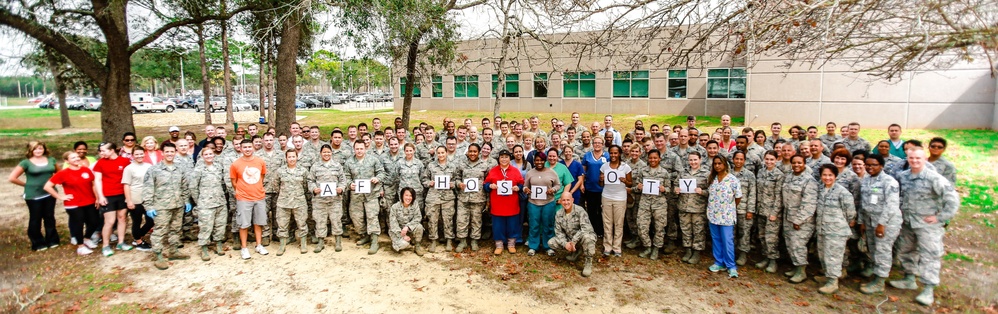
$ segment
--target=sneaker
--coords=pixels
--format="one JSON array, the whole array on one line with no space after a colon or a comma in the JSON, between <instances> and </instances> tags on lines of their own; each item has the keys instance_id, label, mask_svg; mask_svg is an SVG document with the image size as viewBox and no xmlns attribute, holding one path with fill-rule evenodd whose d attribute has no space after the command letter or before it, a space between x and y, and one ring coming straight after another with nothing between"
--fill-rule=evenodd
<instances>
[{"instance_id":1,"label":"sneaker","mask_svg":"<svg viewBox=\"0 0 998 314\"><path fill-rule=\"evenodd\" d=\"M536 253L537 252L533 249L529 249L527 253L528 256L534 256Z\"/></svg>"},{"instance_id":2,"label":"sneaker","mask_svg":"<svg viewBox=\"0 0 998 314\"><path fill-rule=\"evenodd\" d=\"M92 239L84 239L84 244L87 248L91 249L95 249L98 247Z\"/></svg>"},{"instance_id":3,"label":"sneaker","mask_svg":"<svg viewBox=\"0 0 998 314\"><path fill-rule=\"evenodd\" d=\"M712 264L708 269L712 272L716 273L718 272L727 270L727 268L723 266L721 266L717 264Z\"/></svg>"},{"instance_id":4,"label":"sneaker","mask_svg":"<svg viewBox=\"0 0 998 314\"><path fill-rule=\"evenodd\" d=\"M249 248L242 248L241 251L241 255L242 259L247 260L251 258L250 251L247 249Z\"/></svg>"},{"instance_id":5,"label":"sneaker","mask_svg":"<svg viewBox=\"0 0 998 314\"><path fill-rule=\"evenodd\" d=\"M125 243L120 243L116 245L116 249L120 251L129 251L133 249L134 247Z\"/></svg>"},{"instance_id":6,"label":"sneaker","mask_svg":"<svg viewBox=\"0 0 998 314\"><path fill-rule=\"evenodd\" d=\"M145 242L135 245L133 244L135 248L136 249L140 251L147 252L152 250L151 246L149 243Z\"/></svg>"},{"instance_id":7,"label":"sneaker","mask_svg":"<svg viewBox=\"0 0 998 314\"><path fill-rule=\"evenodd\" d=\"M85 246L79 246L76 252L79 255L88 255L93 253L93 251Z\"/></svg>"},{"instance_id":8,"label":"sneaker","mask_svg":"<svg viewBox=\"0 0 998 314\"><path fill-rule=\"evenodd\" d=\"M620 257L622 256L622 252L615 252L612 254L616 257Z\"/></svg>"},{"instance_id":9,"label":"sneaker","mask_svg":"<svg viewBox=\"0 0 998 314\"><path fill-rule=\"evenodd\" d=\"M257 245L255 249L258 254L263 255L267 255L269 254L267 250L261 245Z\"/></svg>"},{"instance_id":10,"label":"sneaker","mask_svg":"<svg viewBox=\"0 0 998 314\"><path fill-rule=\"evenodd\" d=\"M110 237L110 242L118 242L118 238L116 234L112 234Z\"/></svg>"},{"instance_id":11,"label":"sneaker","mask_svg":"<svg viewBox=\"0 0 998 314\"><path fill-rule=\"evenodd\" d=\"M546 252L547 255L551 257L555 256L556 254L554 250L552 249L548 249Z\"/></svg>"},{"instance_id":12,"label":"sneaker","mask_svg":"<svg viewBox=\"0 0 998 314\"><path fill-rule=\"evenodd\" d=\"M77 245L79 244L76 239L75 237L71 237L71 241L70 241L72 245Z\"/></svg>"},{"instance_id":13,"label":"sneaker","mask_svg":"<svg viewBox=\"0 0 998 314\"><path fill-rule=\"evenodd\" d=\"M736 269L729 269L728 272L730 278L737 278L739 277L738 273Z\"/></svg>"},{"instance_id":14,"label":"sneaker","mask_svg":"<svg viewBox=\"0 0 998 314\"><path fill-rule=\"evenodd\" d=\"M109 257L113 255L114 253L113 249L109 246L104 246L102 249L102 253L105 257Z\"/></svg>"},{"instance_id":15,"label":"sneaker","mask_svg":"<svg viewBox=\"0 0 998 314\"><path fill-rule=\"evenodd\" d=\"M58 247L60 245L57 243L53 244L52 244L48 246L48 249L54 249Z\"/></svg>"},{"instance_id":16,"label":"sneaker","mask_svg":"<svg viewBox=\"0 0 998 314\"><path fill-rule=\"evenodd\" d=\"M44 251L48 249L48 247L41 247L33 250L36 252L39 252Z\"/></svg>"},{"instance_id":17,"label":"sneaker","mask_svg":"<svg viewBox=\"0 0 998 314\"><path fill-rule=\"evenodd\" d=\"M612 253L612 251L605 251L602 253L604 257L609 257Z\"/></svg>"}]
</instances>

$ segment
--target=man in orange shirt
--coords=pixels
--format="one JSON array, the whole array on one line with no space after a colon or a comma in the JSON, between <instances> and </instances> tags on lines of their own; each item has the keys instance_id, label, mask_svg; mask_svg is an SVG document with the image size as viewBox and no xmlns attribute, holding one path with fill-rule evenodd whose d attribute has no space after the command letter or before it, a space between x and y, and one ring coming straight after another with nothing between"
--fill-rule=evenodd
<instances>
[{"instance_id":1,"label":"man in orange shirt","mask_svg":"<svg viewBox=\"0 0 998 314\"><path fill-rule=\"evenodd\" d=\"M241 142L241 148L242 156L233 162L230 168L230 178L235 191L236 207L235 221L239 229L239 235L241 243L241 258L250 259L250 254L247 244L248 229L252 224L256 240L256 252L262 255L268 255L267 251L262 245L262 226L267 225L267 215L264 184L263 178L266 173L266 165L264 160L253 155L253 142Z\"/></svg>"}]
</instances>

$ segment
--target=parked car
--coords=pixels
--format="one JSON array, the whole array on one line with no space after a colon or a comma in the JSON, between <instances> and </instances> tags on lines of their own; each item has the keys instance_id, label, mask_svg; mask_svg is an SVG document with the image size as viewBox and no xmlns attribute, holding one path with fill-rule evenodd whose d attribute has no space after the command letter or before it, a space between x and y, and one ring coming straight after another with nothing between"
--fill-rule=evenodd
<instances>
[{"instance_id":1,"label":"parked car","mask_svg":"<svg viewBox=\"0 0 998 314\"><path fill-rule=\"evenodd\" d=\"M233 106L233 110L234 112L245 111L249 111L254 109L252 107L247 101L243 100L234 100L232 106Z\"/></svg>"},{"instance_id":2,"label":"parked car","mask_svg":"<svg viewBox=\"0 0 998 314\"><path fill-rule=\"evenodd\" d=\"M322 106L320 102L313 98L309 97L303 97L299 99L299 100L306 104L306 108L315 108L320 107Z\"/></svg>"},{"instance_id":3,"label":"parked car","mask_svg":"<svg viewBox=\"0 0 998 314\"><path fill-rule=\"evenodd\" d=\"M302 101L300 100L296 100L295 103L295 108L297 109L301 109L306 108L306 104Z\"/></svg>"},{"instance_id":4,"label":"parked car","mask_svg":"<svg viewBox=\"0 0 998 314\"><path fill-rule=\"evenodd\" d=\"M83 109L89 111L100 111L100 106L101 108L102 103L101 99L94 98L91 98L87 99Z\"/></svg>"},{"instance_id":5,"label":"parked car","mask_svg":"<svg viewBox=\"0 0 998 314\"><path fill-rule=\"evenodd\" d=\"M209 99L210 105L210 111L213 112L220 111L224 111L226 106L224 98L218 97L212 97ZM195 108L197 112L202 112L205 108L204 102L197 103Z\"/></svg>"},{"instance_id":6,"label":"parked car","mask_svg":"<svg viewBox=\"0 0 998 314\"><path fill-rule=\"evenodd\" d=\"M157 97L152 97L151 93L130 93L132 112L134 114L141 112L164 112L171 113L176 109L176 105L170 102L166 102L162 99Z\"/></svg>"},{"instance_id":7,"label":"parked car","mask_svg":"<svg viewBox=\"0 0 998 314\"><path fill-rule=\"evenodd\" d=\"M352 101L357 102L366 102L370 99L370 95L366 94L358 94L360 95L356 95L351 98Z\"/></svg>"}]
</instances>

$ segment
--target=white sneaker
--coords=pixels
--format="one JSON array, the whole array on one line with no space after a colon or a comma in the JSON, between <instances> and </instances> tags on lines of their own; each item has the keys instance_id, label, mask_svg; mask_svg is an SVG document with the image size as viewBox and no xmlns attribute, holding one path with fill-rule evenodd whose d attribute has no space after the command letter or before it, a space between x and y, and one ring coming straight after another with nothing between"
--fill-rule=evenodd
<instances>
[{"instance_id":1,"label":"white sneaker","mask_svg":"<svg viewBox=\"0 0 998 314\"><path fill-rule=\"evenodd\" d=\"M97 244L91 239L84 239L84 244L87 248L91 249L95 249L97 248Z\"/></svg>"},{"instance_id":2,"label":"white sneaker","mask_svg":"<svg viewBox=\"0 0 998 314\"><path fill-rule=\"evenodd\" d=\"M241 255L242 259L246 260L251 258L250 251L247 249L249 248L242 248L241 251Z\"/></svg>"},{"instance_id":3,"label":"white sneaker","mask_svg":"<svg viewBox=\"0 0 998 314\"><path fill-rule=\"evenodd\" d=\"M110 237L110 242L117 242L118 240L118 238L116 234L112 234Z\"/></svg>"},{"instance_id":4,"label":"white sneaker","mask_svg":"<svg viewBox=\"0 0 998 314\"><path fill-rule=\"evenodd\" d=\"M72 245L78 245L77 241L75 237L71 237L71 241L70 241Z\"/></svg>"},{"instance_id":5,"label":"white sneaker","mask_svg":"<svg viewBox=\"0 0 998 314\"><path fill-rule=\"evenodd\" d=\"M255 249L257 253L261 254L262 255L268 255L268 251L261 245L257 245Z\"/></svg>"},{"instance_id":6,"label":"white sneaker","mask_svg":"<svg viewBox=\"0 0 998 314\"><path fill-rule=\"evenodd\" d=\"M77 250L76 251L78 255L88 255L93 253L93 251L85 246L79 246Z\"/></svg>"}]
</instances>

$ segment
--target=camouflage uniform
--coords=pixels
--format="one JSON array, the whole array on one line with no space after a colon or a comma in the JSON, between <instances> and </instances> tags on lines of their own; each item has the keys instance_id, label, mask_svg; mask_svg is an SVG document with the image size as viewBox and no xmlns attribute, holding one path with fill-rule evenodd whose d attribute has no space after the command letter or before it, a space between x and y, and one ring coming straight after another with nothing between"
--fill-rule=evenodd
<instances>
[{"instance_id":1,"label":"camouflage uniform","mask_svg":"<svg viewBox=\"0 0 998 314\"><path fill-rule=\"evenodd\" d=\"M956 177L956 169L954 165L949 161L944 158L945 157L940 156L936 161L931 162L932 165L935 166L935 170L949 181L951 185L955 185Z\"/></svg>"},{"instance_id":2,"label":"camouflage uniform","mask_svg":"<svg viewBox=\"0 0 998 314\"><path fill-rule=\"evenodd\" d=\"M760 161L764 160L764 155L766 151L765 147L760 146L753 141L750 140L750 144L748 145L746 154L754 156ZM765 166L761 162L758 169L761 169Z\"/></svg>"},{"instance_id":3,"label":"camouflage uniform","mask_svg":"<svg viewBox=\"0 0 998 314\"><path fill-rule=\"evenodd\" d=\"M746 169L754 174L759 173L757 172L765 167L763 159L755 154L749 152L745 152L746 159L744 168ZM733 158L729 158L730 161Z\"/></svg>"},{"instance_id":4,"label":"camouflage uniform","mask_svg":"<svg viewBox=\"0 0 998 314\"><path fill-rule=\"evenodd\" d=\"M381 180L383 182L385 175L385 170L380 160L375 156L366 156L359 160L355 157L349 158L344 167L345 178L348 185L353 183L357 180L367 180L377 178L379 182L371 185L371 194L363 194L357 193L353 190L349 192L350 197L349 212L354 225L355 232L365 235L377 235L381 233L380 225L378 221L379 205L379 195L382 190Z\"/></svg>"},{"instance_id":5,"label":"camouflage uniform","mask_svg":"<svg viewBox=\"0 0 998 314\"><path fill-rule=\"evenodd\" d=\"M582 156L585 156L586 153L590 152L594 149L593 148L591 144L587 147L582 146L581 143L578 145L573 147L574 156L575 156L577 160L581 160Z\"/></svg>"},{"instance_id":6,"label":"camouflage uniform","mask_svg":"<svg viewBox=\"0 0 998 314\"><path fill-rule=\"evenodd\" d=\"M573 204L573 208L570 214L566 214L564 209L558 210L555 217L555 224L554 228L555 234L548 242L549 247L557 251L565 251L565 245L570 242L574 243L576 250L581 250L583 257L590 257L594 255L596 251L596 235L584 208L578 205Z\"/></svg>"},{"instance_id":7,"label":"camouflage uniform","mask_svg":"<svg viewBox=\"0 0 998 314\"><path fill-rule=\"evenodd\" d=\"M144 179L143 199L147 211L156 209L157 215L154 219L154 224L159 227L154 228L151 238L154 253L162 253L164 241L166 239L173 249L180 245L180 235L182 224L182 216L185 204L189 198L188 177L183 168L173 164L168 165L164 161L149 168Z\"/></svg>"},{"instance_id":8,"label":"camouflage uniform","mask_svg":"<svg viewBox=\"0 0 998 314\"><path fill-rule=\"evenodd\" d=\"M786 212L784 226L788 252L795 267L807 265L807 246L815 230L815 212L817 208L818 184L813 178L809 169L805 169L800 175L786 174L782 189L782 197ZM799 226L799 230L795 230L794 225Z\"/></svg>"},{"instance_id":9,"label":"camouflage uniform","mask_svg":"<svg viewBox=\"0 0 998 314\"><path fill-rule=\"evenodd\" d=\"M771 135L765 138L764 147L766 150L770 150L774 149L775 143L781 139L787 140L789 140L778 136L774 138L773 135Z\"/></svg>"},{"instance_id":10,"label":"camouflage uniform","mask_svg":"<svg viewBox=\"0 0 998 314\"><path fill-rule=\"evenodd\" d=\"M235 192L230 178L227 176L225 181L226 183L226 194L228 210L228 215L230 232L236 233L240 229L236 223L235 214L236 203L235 196ZM220 166L225 169L229 169L232 164L239 156L232 150L230 151L223 151L221 155L216 156L215 161ZM203 159L199 159L200 163Z\"/></svg>"},{"instance_id":11,"label":"camouflage uniform","mask_svg":"<svg viewBox=\"0 0 998 314\"><path fill-rule=\"evenodd\" d=\"M895 241L899 235L903 219L900 209L900 190L897 181L889 175L882 173L877 176L867 176L862 179L861 186L861 201L860 205L862 214L860 223L866 226L866 236L869 254L873 263L874 274L881 278L888 278L892 265L892 251ZM882 238L876 236L874 229L879 225L884 225L884 234Z\"/></svg>"},{"instance_id":12,"label":"camouflage uniform","mask_svg":"<svg viewBox=\"0 0 998 314\"><path fill-rule=\"evenodd\" d=\"M835 143L843 139L842 135L837 135L831 136L826 133L819 136L819 139L822 143L825 148L826 151L830 149L832 147L834 147L834 143ZM826 156L830 154L830 151L829 153L825 153L823 152Z\"/></svg>"},{"instance_id":13,"label":"camouflage uniform","mask_svg":"<svg viewBox=\"0 0 998 314\"><path fill-rule=\"evenodd\" d=\"M871 146L869 142L862 138L858 137L854 140L847 137L842 139L842 142L847 150L848 150L850 154L857 150L861 150L865 152L871 152ZM833 147L832 145L827 147Z\"/></svg>"},{"instance_id":14,"label":"camouflage uniform","mask_svg":"<svg viewBox=\"0 0 998 314\"><path fill-rule=\"evenodd\" d=\"M426 204L425 209L428 220L428 230L430 239L435 240L439 238L440 226L441 220L443 223L444 235L446 239L454 239L455 235L453 222L455 215L455 198L453 188L457 186L454 180L456 171L456 162L447 161L443 166L435 160L427 164L426 171L424 171L422 181L428 190L425 199ZM451 186L447 189L436 189L434 181L438 175L451 177ZM431 185L425 185L428 181Z\"/></svg>"},{"instance_id":15,"label":"camouflage uniform","mask_svg":"<svg viewBox=\"0 0 998 314\"><path fill-rule=\"evenodd\" d=\"M486 173L490 170L488 161L482 159L472 162L465 158L456 169L454 182L459 183L466 179L472 178L476 178L479 186L478 192L464 192L463 189L458 189L457 232L456 237L461 239L466 238L477 240L481 238L482 214L485 207L486 197L483 186Z\"/></svg>"},{"instance_id":16,"label":"camouflage uniform","mask_svg":"<svg viewBox=\"0 0 998 314\"><path fill-rule=\"evenodd\" d=\"M827 156L821 155L821 158L816 159L809 157L806 160L806 165L812 172L814 176L815 180L820 181L820 173L819 169L822 165L827 164L832 164L832 161Z\"/></svg>"},{"instance_id":17,"label":"camouflage uniform","mask_svg":"<svg viewBox=\"0 0 998 314\"><path fill-rule=\"evenodd\" d=\"M391 156L386 146L384 153L379 157L381 160L386 172L385 178L387 179L382 184L385 194L380 200L380 211L379 221L387 222L389 208L399 200L398 192L399 178L398 172L399 168L397 160Z\"/></svg>"},{"instance_id":18,"label":"camouflage uniform","mask_svg":"<svg viewBox=\"0 0 998 314\"><path fill-rule=\"evenodd\" d=\"M903 223L898 242L898 253L903 269L907 275L917 275L923 283L934 285L939 285L939 273L941 266L941 258L944 253L943 237L945 233L944 222L954 218L960 204L960 198L953 186L947 179L940 174L929 169L923 169L920 173L914 174L909 170L904 171L899 174L900 196L901 201L900 208L903 215ZM923 220L930 216L936 216L937 222L930 224Z\"/></svg>"},{"instance_id":19,"label":"camouflage uniform","mask_svg":"<svg viewBox=\"0 0 998 314\"><path fill-rule=\"evenodd\" d=\"M424 163L416 158L415 155L413 159L408 161L403 158L399 159L397 166L399 179L398 188L395 192L396 194L400 193L403 188L408 187L413 189L415 193L414 205L418 208L422 208L423 204L424 189L422 183L423 172L425 171Z\"/></svg>"},{"instance_id":20,"label":"camouflage uniform","mask_svg":"<svg viewBox=\"0 0 998 314\"><path fill-rule=\"evenodd\" d=\"M732 174L738 179L740 188L741 188L743 197L736 208L737 212L736 225L736 237L737 249L747 253L751 251L752 230L754 219L745 219L746 213L751 213L755 215L757 210L756 181L755 175L748 169L743 167L740 171L736 171L732 170Z\"/></svg>"},{"instance_id":21,"label":"camouflage uniform","mask_svg":"<svg viewBox=\"0 0 998 314\"><path fill-rule=\"evenodd\" d=\"M850 222L855 222L856 212L853 195L840 184L832 184L831 188L820 187L818 190L816 216L818 255L822 262L826 277L835 278L842 278L842 267L845 254L846 242L852 234Z\"/></svg>"},{"instance_id":22,"label":"camouflage uniform","mask_svg":"<svg viewBox=\"0 0 998 314\"><path fill-rule=\"evenodd\" d=\"M678 208L683 247L690 248L699 251L704 250L707 227L706 228L707 220L706 216L708 179L709 171L706 166L701 166L696 171L688 170L682 170L672 183L676 187L680 187L680 179L696 179L696 187L703 189L703 194L688 193L680 194L679 197Z\"/></svg>"},{"instance_id":23,"label":"camouflage uniform","mask_svg":"<svg viewBox=\"0 0 998 314\"><path fill-rule=\"evenodd\" d=\"M191 175L188 187L192 197L197 203L200 230L198 236L198 245L204 246L214 242L224 241L227 212L225 208L225 178L229 178L228 168L224 169L214 162L212 165L204 165L196 167Z\"/></svg>"},{"instance_id":24,"label":"camouflage uniform","mask_svg":"<svg viewBox=\"0 0 998 314\"><path fill-rule=\"evenodd\" d=\"M658 180L661 185L665 188L665 192L660 192L659 195L643 195L638 203L636 213L637 217L636 221L638 229L637 233L644 247L651 247L660 248L664 246L665 233L669 215L670 208L668 205L668 197L673 194L673 187L672 173L660 164L659 166L654 168L647 166L641 169L633 179L634 186L631 190L635 193L642 193L642 190L637 187L637 184L643 184L645 179L652 180ZM649 229L653 224L655 229ZM653 230L653 237L650 235ZM675 211L674 207L671 211Z\"/></svg>"},{"instance_id":25,"label":"camouflage uniform","mask_svg":"<svg viewBox=\"0 0 998 314\"><path fill-rule=\"evenodd\" d=\"M901 167L906 164L906 160L900 158L896 156L888 154L888 155L884 157L885 164L883 166L883 172L896 179L896 175L901 172Z\"/></svg>"},{"instance_id":26,"label":"camouflage uniform","mask_svg":"<svg viewBox=\"0 0 998 314\"><path fill-rule=\"evenodd\" d=\"M425 164L429 162L434 161L433 155L437 147L444 145L440 143L435 141L433 141L428 143L424 142L416 145L416 157L418 158Z\"/></svg>"},{"instance_id":27,"label":"camouflage uniform","mask_svg":"<svg viewBox=\"0 0 998 314\"><path fill-rule=\"evenodd\" d=\"M197 206L200 204L193 199L189 199L186 201L196 207L192 211L183 213L182 222L182 230L184 235L187 235L197 223L198 213ZM183 172L189 175L193 173L195 163L191 155L181 155L177 154L174 160L174 164L182 169ZM181 239L186 241L188 239Z\"/></svg>"},{"instance_id":28,"label":"camouflage uniform","mask_svg":"<svg viewBox=\"0 0 998 314\"><path fill-rule=\"evenodd\" d=\"M758 237L764 248L763 252L768 259L778 259L780 254L779 247L781 226L783 221L782 204L782 189L784 180L786 177L780 170L775 167L770 171L764 168L760 169L756 179L756 194L757 200L756 219L756 223L758 230ZM770 216L775 216L776 220L770 220Z\"/></svg>"},{"instance_id":29,"label":"camouflage uniform","mask_svg":"<svg viewBox=\"0 0 998 314\"><path fill-rule=\"evenodd\" d=\"M684 169L689 169L688 157L690 153L695 151L700 153L702 161L707 160L706 156L707 156L706 150L702 147L698 145L688 146L685 149L678 146L671 148L672 152L676 154L678 157L682 166L682 169L677 169L680 171Z\"/></svg>"},{"instance_id":30,"label":"camouflage uniform","mask_svg":"<svg viewBox=\"0 0 998 314\"><path fill-rule=\"evenodd\" d=\"M326 237L329 233L327 229L327 224L331 226L331 234L335 236L339 236L343 234L343 226L342 222L343 210L342 203L343 193L337 193L334 197L313 195L313 202L312 217L316 222L316 228L315 233L317 237L322 238ZM318 188L320 188L319 184L326 183L336 183L336 187L345 191L349 190L343 167L339 162L332 159L326 162L321 161L312 165L310 169L312 177L309 183L309 191L313 191Z\"/></svg>"},{"instance_id":31,"label":"camouflage uniform","mask_svg":"<svg viewBox=\"0 0 998 314\"><path fill-rule=\"evenodd\" d=\"M672 209L667 214L666 225L666 233L670 242L679 239L679 218L678 203L679 195L671 189L667 195L668 207ZM670 178L675 178L686 167L682 166L687 163L681 159L672 149L668 148L664 151L661 150L662 160L659 165L669 171Z\"/></svg>"},{"instance_id":32,"label":"camouflage uniform","mask_svg":"<svg viewBox=\"0 0 998 314\"><path fill-rule=\"evenodd\" d=\"M262 237L272 237L272 226L276 225L276 202L278 194L277 182L278 180L278 175L276 171L268 171L264 176L264 186L266 194L265 200L268 214L268 224L262 227ZM268 152L264 149L256 151L254 155L264 161L266 169L279 169L285 165L285 153L276 148Z\"/></svg>"},{"instance_id":33,"label":"camouflage uniform","mask_svg":"<svg viewBox=\"0 0 998 314\"><path fill-rule=\"evenodd\" d=\"M627 226L627 230L633 235L639 238L638 235L639 230L638 227L637 206L642 196L640 190L636 191L632 189L628 191L628 196L625 209L625 222ZM647 163L641 159L635 160L628 159L623 161L632 169L631 174L639 174L643 169L648 167ZM632 181L636 183L640 181Z\"/></svg>"},{"instance_id":34,"label":"camouflage uniform","mask_svg":"<svg viewBox=\"0 0 998 314\"><path fill-rule=\"evenodd\" d=\"M789 162L784 163L782 160L777 160L776 165L777 168L781 170L784 174L788 176L793 173L791 163ZM814 178L812 172L808 171L808 173L812 175L812 179Z\"/></svg>"},{"instance_id":35,"label":"camouflage uniform","mask_svg":"<svg viewBox=\"0 0 998 314\"><path fill-rule=\"evenodd\" d=\"M278 179L277 186L279 193L277 201L277 235L281 238L288 238L290 222L293 214L297 229L296 236L300 238L308 235L308 229L306 221L308 217L308 209L305 190L309 181L314 181L314 176L305 168L297 165L293 169L285 166L278 170Z\"/></svg>"},{"instance_id":36,"label":"camouflage uniform","mask_svg":"<svg viewBox=\"0 0 998 314\"><path fill-rule=\"evenodd\" d=\"M415 206L415 203L408 207L404 207L400 201L392 205L389 210L389 218L388 227L389 233L392 243L392 248L396 251L400 251L420 241L424 232L424 229L421 223L422 218L419 208ZM404 227L408 227L409 231L407 233L411 240L410 242L406 242L403 238L401 232Z\"/></svg>"}]
</instances>

